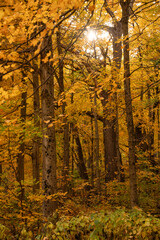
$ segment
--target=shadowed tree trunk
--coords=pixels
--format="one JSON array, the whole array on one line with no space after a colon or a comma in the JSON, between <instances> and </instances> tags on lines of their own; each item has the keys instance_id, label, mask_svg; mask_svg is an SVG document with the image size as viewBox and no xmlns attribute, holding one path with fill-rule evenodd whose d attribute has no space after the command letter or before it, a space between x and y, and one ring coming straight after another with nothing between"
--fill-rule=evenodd
<instances>
[{"instance_id":1,"label":"shadowed tree trunk","mask_svg":"<svg viewBox=\"0 0 160 240\"><path fill-rule=\"evenodd\" d=\"M40 115L39 117L40 111L40 105L39 88L39 84L38 71L38 67L37 62L36 64L37 59L34 59L33 62L33 66L34 70L33 75L33 84L34 98L33 102L34 112L34 125L38 130L40 127ZM34 192L40 188L40 177L39 173L40 169L39 168L40 154L39 149L40 151L40 138L37 136L35 136L33 140L32 158L33 177L34 182L33 185L33 192Z\"/></svg>"},{"instance_id":2,"label":"shadowed tree trunk","mask_svg":"<svg viewBox=\"0 0 160 240\"><path fill-rule=\"evenodd\" d=\"M25 90L21 95L21 102L20 117L21 125L23 130L21 134L20 133L19 142L20 142L19 151L17 157L17 172L16 174L17 178L18 183L19 181L20 188L20 192L19 199L22 201L24 197L24 159L25 145L24 141L25 137L25 130L26 112L26 103L27 93ZM24 84L25 87L25 83L23 79L22 79L22 83ZM24 73L22 73L23 77L22 75L23 78L25 77Z\"/></svg>"},{"instance_id":3,"label":"shadowed tree trunk","mask_svg":"<svg viewBox=\"0 0 160 240\"><path fill-rule=\"evenodd\" d=\"M125 96L126 114L126 118L128 135L129 155L129 168L130 188L130 193L131 207L133 207L137 205L138 204L137 185L136 167L135 160L136 162L135 149L135 144L134 125L133 121L132 104L131 94L130 83L130 68L129 47L129 38L128 33L129 35L128 29L129 29L128 25L129 21L129 14L131 1L129 0L123 1L125 0L120 0L120 2L122 10L122 30L124 39L123 44L124 64L124 90Z\"/></svg>"},{"instance_id":4,"label":"shadowed tree trunk","mask_svg":"<svg viewBox=\"0 0 160 240\"><path fill-rule=\"evenodd\" d=\"M56 147L55 130L54 117L55 119L54 110L54 81L53 74L52 61L43 62L43 61L49 52L51 53L51 59L53 54L52 51L52 38L46 35L46 36L43 40L42 46L41 59L40 73L41 83L41 97L42 119L42 130L43 136L42 145L43 167L43 178L42 185L46 198L43 203L43 213L45 217L51 216L53 212L57 206L56 201L53 201L52 198L47 199L47 197L51 195L56 193L57 189L56 168Z\"/></svg>"},{"instance_id":5,"label":"shadowed tree trunk","mask_svg":"<svg viewBox=\"0 0 160 240\"><path fill-rule=\"evenodd\" d=\"M100 186L101 188L100 183L100 164L99 160L100 162L99 153L99 134L98 125L97 110L96 91L94 94L94 103L93 112L94 116L95 130L95 144L94 142L95 150L95 154L96 170L96 186L98 191L100 191ZM96 88L96 83L95 85L95 90Z\"/></svg>"},{"instance_id":6,"label":"shadowed tree trunk","mask_svg":"<svg viewBox=\"0 0 160 240\"><path fill-rule=\"evenodd\" d=\"M67 120L66 112L65 108L66 108L65 96L64 91L64 77L63 68L64 64L63 62L63 58L62 54L63 54L61 46L61 36L60 27L59 30L57 32L57 45L59 57L59 75L57 80L58 80L59 87L62 100L62 106L63 124L63 161L63 165L64 183L65 183L64 187L64 191L67 191L67 177L69 174L69 139L69 124Z\"/></svg>"},{"instance_id":7,"label":"shadowed tree trunk","mask_svg":"<svg viewBox=\"0 0 160 240\"><path fill-rule=\"evenodd\" d=\"M142 108L141 116L142 120L141 118L140 121L136 124L135 129L135 139L136 151L140 152L141 153L139 154L144 153L148 150L148 146L146 140L146 136L147 138L146 132L143 126L143 110ZM138 51L140 67L143 68L142 57L141 46L138 47ZM143 105L143 98L144 92L143 94L144 89L143 88L143 84L141 87L140 98L142 107ZM138 159L138 154L137 157ZM143 77L142 75L141 77Z\"/></svg>"},{"instance_id":8,"label":"shadowed tree trunk","mask_svg":"<svg viewBox=\"0 0 160 240\"><path fill-rule=\"evenodd\" d=\"M74 137L76 144L76 148L78 156L77 165L79 172L81 178L85 180L88 180L88 178L89 180L87 171L86 166L84 160L82 148L80 140L78 131L77 127L74 127Z\"/></svg>"},{"instance_id":9,"label":"shadowed tree trunk","mask_svg":"<svg viewBox=\"0 0 160 240\"><path fill-rule=\"evenodd\" d=\"M151 102L151 91L149 87L150 86L147 86L148 90L148 102L149 106L148 111L149 118L149 122L148 139L148 146L149 160L153 167L157 164L156 163L154 157L154 129L155 113L153 108L153 104Z\"/></svg>"},{"instance_id":10,"label":"shadowed tree trunk","mask_svg":"<svg viewBox=\"0 0 160 240\"><path fill-rule=\"evenodd\" d=\"M94 146L93 148L94 144L94 140L93 125L93 120L91 117L91 149L90 160L91 174L91 184L93 188L94 186L94 163L93 154ZM93 112L92 108L91 111L92 112Z\"/></svg>"},{"instance_id":11,"label":"shadowed tree trunk","mask_svg":"<svg viewBox=\"0 0 160 240\"><path fill-rule=\"evenodd\" d=\"M2 173L2 164L0 162L0 186L2 182L2 177L1 179Z\"/></svg>"},{"instance_id":12,"label":"shadowed tree trunk","mask_svg":"<svg viewBox=\"0 0 160 240\"><path fill-rule=\"evenodd\" d=\"M103 131L105 151L105 156L106 182L111 181L116 178L120 181L124 182L124 172L122 167L122 163L121 154L119 148L119 136L118 113L118 109L117 90L119 86L118 77L119 71L121 67L122 53L122 44L121 40L122 34L122 26L121 21L118 21L115 16L111 9L109 8L108 1L104 0L104 6L107 13L111 16L113 23L113 27L106 27L106 30L112 35L113 47L113 51L112 74L112 79L110 83L111 89L113 83L117 85L117 89L112 90L115 92L111 92L108 90L104 90L103 88L102 95L103 98L102 103L104 116ZM101 50L104 60L104 67L106 67L106 61L108 48L105 52L103 48ZM115 104L110 108L110 102Z\"/></svg>"}]
</instances>

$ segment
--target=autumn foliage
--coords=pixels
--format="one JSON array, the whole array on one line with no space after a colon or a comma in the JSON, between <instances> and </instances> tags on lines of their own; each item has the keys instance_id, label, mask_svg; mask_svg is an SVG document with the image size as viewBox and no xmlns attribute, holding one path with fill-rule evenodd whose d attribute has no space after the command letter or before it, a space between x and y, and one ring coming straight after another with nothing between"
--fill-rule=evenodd
<instances>
[{"instance_id":1,"label":"autumn foliage","mask_svg":"<svg viewBox=\"0 0 160 240\"><path fill-rule=\"evenodd\" d=\"M124 239L159 239L160 233L160 224L158 218L160 214L160 116L159 101L160 37L159 33L160 5L159 1L105 0L90 1L74 0L29 0L25 1L5 0L0 3L0 239Z\"/></svg>"}]
</instances>

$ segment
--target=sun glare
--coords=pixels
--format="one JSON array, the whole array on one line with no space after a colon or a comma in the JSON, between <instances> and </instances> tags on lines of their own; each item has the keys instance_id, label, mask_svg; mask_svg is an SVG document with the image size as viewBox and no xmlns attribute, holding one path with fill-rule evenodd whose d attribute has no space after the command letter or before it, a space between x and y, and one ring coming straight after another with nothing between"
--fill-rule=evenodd
<instances>
[{"instance_id":1,"label":"sun glare","mask_svg":"<svg viewBox=\"0 0 160 240\"><path fill-rule=\"evenodd\" d=\"M96 31L92 30L88 30L87 37L89 41L93 41L96 40L97 36L96 35Z\"/></svg>"},{"instance_id":2,"label":"sun glare","mask_svg":"<svg viewBox=\"0 0 160 240\"><path fill-rule=\"evenodd\" d=\"M101 33L98 34L95 30L92 29L88 29L87 33L86 31L86 36L89 42L90 41L94 41L98 39L108 40L109 42L110 37L109 33L107 31L103 31L102 29Z\"/></svg>"}]
</instances>

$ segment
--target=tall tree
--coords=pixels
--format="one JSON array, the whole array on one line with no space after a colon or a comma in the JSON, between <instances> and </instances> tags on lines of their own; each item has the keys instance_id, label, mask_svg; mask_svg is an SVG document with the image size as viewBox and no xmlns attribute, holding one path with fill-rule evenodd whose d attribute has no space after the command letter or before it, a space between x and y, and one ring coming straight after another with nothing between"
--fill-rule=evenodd
<instances>
[{"instance_id":1,"label":"tall tree","mask_svg":"<svg viewBox=\"0 0 160 240\"><path fill-rule=\"evenodd\" d=\"M133 121L132 100L131 94L130 79L130 65L129 44L129 13L131 5L131 1L129 0L123 1L125 0L120 0L120 4L122 9L122 25L123 39L124 37L123 43L123 47L124 67L124 90L125 96L126 116L128 135L129 155L129 167L130 187L130 194L131 206L133 207L137 205L138 203L137 184L136 165L135 144L134 125Z\"/></svg>"},{"instance_id":2,"label":"tall tree","mask_svg":"<svg viewBox=\"0 0 160 240\"><path fill-rule=\"evenodd\" d=\"M61 44L61 29L60 26L57 32L57 46L59 58L59 65L58 70L59 68L59 73L57 78L60 91L60 95L62 103L62 107L63 123L63 164L64 182L65 182L64 187L65 192L67 189L67 177L69 173L69 135L69 124L67 120L66 110L66 105L64 87L64 63L63 58L64 58L62 49Z\"/></svg>"},{"instance_id":3,"label":"tall tree","mask_svg":"<svg viewBox=\"0 0 160 240\"><path fill-rule=\"evenodd\" d=\"M24 196L24 160L25 144L24 139L25 141L25 130L26 112L26 105L27 107L26 101L27 97L27 93L25 90L21 95L21 104L20 115L20 119L22 127L22 133L20 135L19 140L20 144L19 147L19 151L17 155L17 172L16 174L17 180L20 186L20 193L19 197L21 201L23 200ZM25 89L26 86L24 77L25 77L24 71L22 74L22 83Z\"/></svg>"},{"instance_id":4,"label":"tall tree","mask_svg":"<svg viewBox=\"0 0 160 240\"><path fill-rule=\"evenodd\" d=\"M33 59L33 66L34 70L32 75L33 77L33 92L34 90L33 96L34 100L33 98L34 120L34 125L37 129L38 131L40 128L40 105L39 86L39 79L38 68L37 59ZM33 187L33 192L38 189L40 188L40 138L37 136L35 136L33 140L32 159L33 177L33 182L34 180Z\"/></svg>"},{"instance_id":5,"label":"tall tree","mask_svg":"<svg viewBox=\"0 0 160 240\"><path fill-rule=\"evenodd\" d=\"M47 35L46 35L43 40L42 44L41 59L40 73L41 85L41 95L42 117L42 131L43 135L42 144L43 166L43 178L42 183L45 196L46 197L43 204L43 212L45 217L52 215L53 211L56 209L57 205L55 200L51 198L46 198L56 193L57 189L56 166L56 148L55 129L55 125L54 120L55 122L54 105L54 83L52 61L45 61L46 56L50 55L51 59L53 55L52 44L52 37Z\"/></svg>"}]
</instances>

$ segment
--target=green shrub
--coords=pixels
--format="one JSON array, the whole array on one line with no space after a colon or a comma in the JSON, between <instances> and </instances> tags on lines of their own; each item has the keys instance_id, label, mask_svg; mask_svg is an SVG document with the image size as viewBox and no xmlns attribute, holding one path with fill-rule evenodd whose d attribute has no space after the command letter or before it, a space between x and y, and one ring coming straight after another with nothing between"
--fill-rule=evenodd
<instances>
[{"instance_id":1,"label":"green shrub","mask_svg":"<svg viewBox=\"0 0 160 240\"><path fill-rule=\"evenodd\" d=\"M105 212L95 213L89 216L86 215L74 217L70 220L65 217L56 223L56 227L51 223L46 226L47 233L45 236L49 239L55 239L57 240L68 239L89 240L101 240L105 239L112 240L110 239L116 240L114 239L120 240L131 239L140 240L146 239L150 240L155 239L160 239L160 220L154 217L147 215L140 210L135 209L127 213L125 210L118 210L114 212L110 213Z\"/></svg>"}]
</instances>

